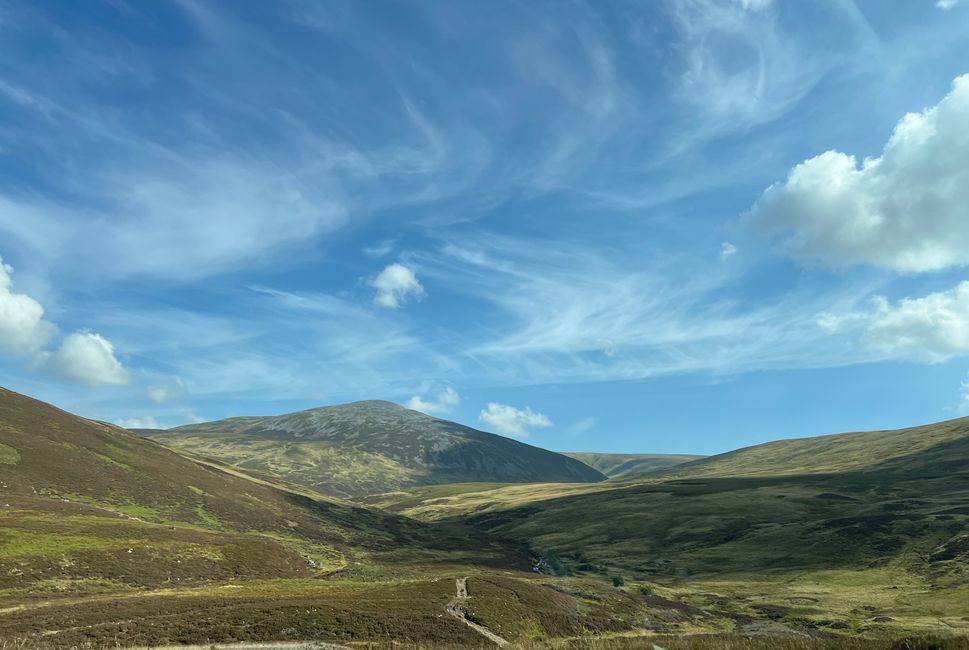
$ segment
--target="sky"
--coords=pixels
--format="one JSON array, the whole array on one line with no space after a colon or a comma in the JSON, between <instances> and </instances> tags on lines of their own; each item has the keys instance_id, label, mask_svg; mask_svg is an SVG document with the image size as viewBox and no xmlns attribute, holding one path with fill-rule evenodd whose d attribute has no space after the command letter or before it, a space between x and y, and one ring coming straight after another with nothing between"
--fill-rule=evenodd
<instances>
[{"instance_id":1,"label":"sky","mask_svg":"<svg viewBox=\"0 0 969 650\"><path fill-rule=\"evenodd\" d=\"M502 1L214 0L65 2L3 0L0 17L0 384L85 416L130 426L165 427L238 415L267 415L363 399L384 399L555 450L714 453L779 438L918 425L969 413L969 1L794 0Z\"/></svg>"}]
</instances>

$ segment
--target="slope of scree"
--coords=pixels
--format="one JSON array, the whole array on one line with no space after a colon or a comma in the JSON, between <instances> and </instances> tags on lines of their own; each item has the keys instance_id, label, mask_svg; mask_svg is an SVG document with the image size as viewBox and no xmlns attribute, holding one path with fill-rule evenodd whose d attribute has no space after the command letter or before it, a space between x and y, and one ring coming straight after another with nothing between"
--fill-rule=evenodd
<instances>
[{"instance_id":1,"label":"slope of scree","mask_svg":"<svg viewBox=\"0 0 969 650\"><path fill-rule=\"evenodd\" d=\"M514 440L436 418L384 401L364 401L270 417L241 417L184 426L165 431L138 430L139 435L244 469L283 478L331 495L356 496L386 492L413 486L486 481L509 483L552 482L594 482L606 479L602 473L575 459Z\"/></svg>"},{"instance_id":2,"label":"slope of scree","mask_svg":"<svg viewBox=\"0 0 969 650\"><path fill-rule=\"evenodd\" d=\"M305 490L301 493L190 460L161 445L114 426L81 418L25 396L0 388L0 589L28 588L30 584L102 581L143 586L248 577L306 577L361 561L373 563L388 555L390 563L469 560L489 564L514 564L517 552L458 526L430 526L406 518L330 500Z\"/></svg>"}]
</instances>

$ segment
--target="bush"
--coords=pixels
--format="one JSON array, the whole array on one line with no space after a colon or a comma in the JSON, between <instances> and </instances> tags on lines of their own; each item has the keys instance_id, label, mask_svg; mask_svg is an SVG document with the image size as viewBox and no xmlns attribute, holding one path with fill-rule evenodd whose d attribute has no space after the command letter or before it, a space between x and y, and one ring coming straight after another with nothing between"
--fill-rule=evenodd
<instances>
[{"instance_id":1,"label":"bush","mask_svg":"<svg viewBox=\"0 0 969 650\"><path fill-rule=\"evenodd\" d=\"M613 586L619 588L625 585L624 579L621 575L617 575L612 577Z\"/></svg>"}]
</instances>

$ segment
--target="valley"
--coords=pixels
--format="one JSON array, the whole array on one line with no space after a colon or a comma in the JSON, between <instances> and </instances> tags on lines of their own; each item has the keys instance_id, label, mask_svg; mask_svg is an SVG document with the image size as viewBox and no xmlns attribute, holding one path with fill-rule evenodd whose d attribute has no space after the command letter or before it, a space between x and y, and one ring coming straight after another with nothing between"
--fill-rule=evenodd
<instances>
[{"instance_id":1,"label":"valley","mask_svg":"<svg viewBox=\"0 0 969 650\"><path fill-rule=\"evenodd\" d=\"M386 403L359 403L267 419L245 418L168 431L131 431L78 417L14 392L0 393L0 648L97 648L250 642L326 642L348 647L443 648L498 647L495 638L519 648L901 648L904 639L935 639L933 648L965 648L969 634L969 420L958 420L916 429L782 442L708 458L595 454L583 471L578 460L426 416ZM348 481L352 470L327 478L336 460L377 454L399 470L372 483ZM347 449L324 457L292 448L305 442Z\"/></svg>"}]
</instances>

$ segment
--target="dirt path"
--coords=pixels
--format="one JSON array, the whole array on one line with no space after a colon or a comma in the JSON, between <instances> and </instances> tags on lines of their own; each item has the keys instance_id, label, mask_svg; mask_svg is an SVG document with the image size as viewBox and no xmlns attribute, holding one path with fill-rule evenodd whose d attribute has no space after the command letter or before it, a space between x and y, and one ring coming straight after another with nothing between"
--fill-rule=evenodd
<instances>
[{"instance_id":1,"label":"dirt path","mask_svg":"<svg viewBox=\"0 0 969 650\"><path fill-rule=\"evenodd\" d=\"M456 597L449 602L446 607L446 612L470 627L479 634L485 637L500 647L509 646L509 642L483 626L479 625L468 619L461 606L466 603L469 598L467 586L467 578L458 578L456 581Z\"/></svg>"}]
</instances>

